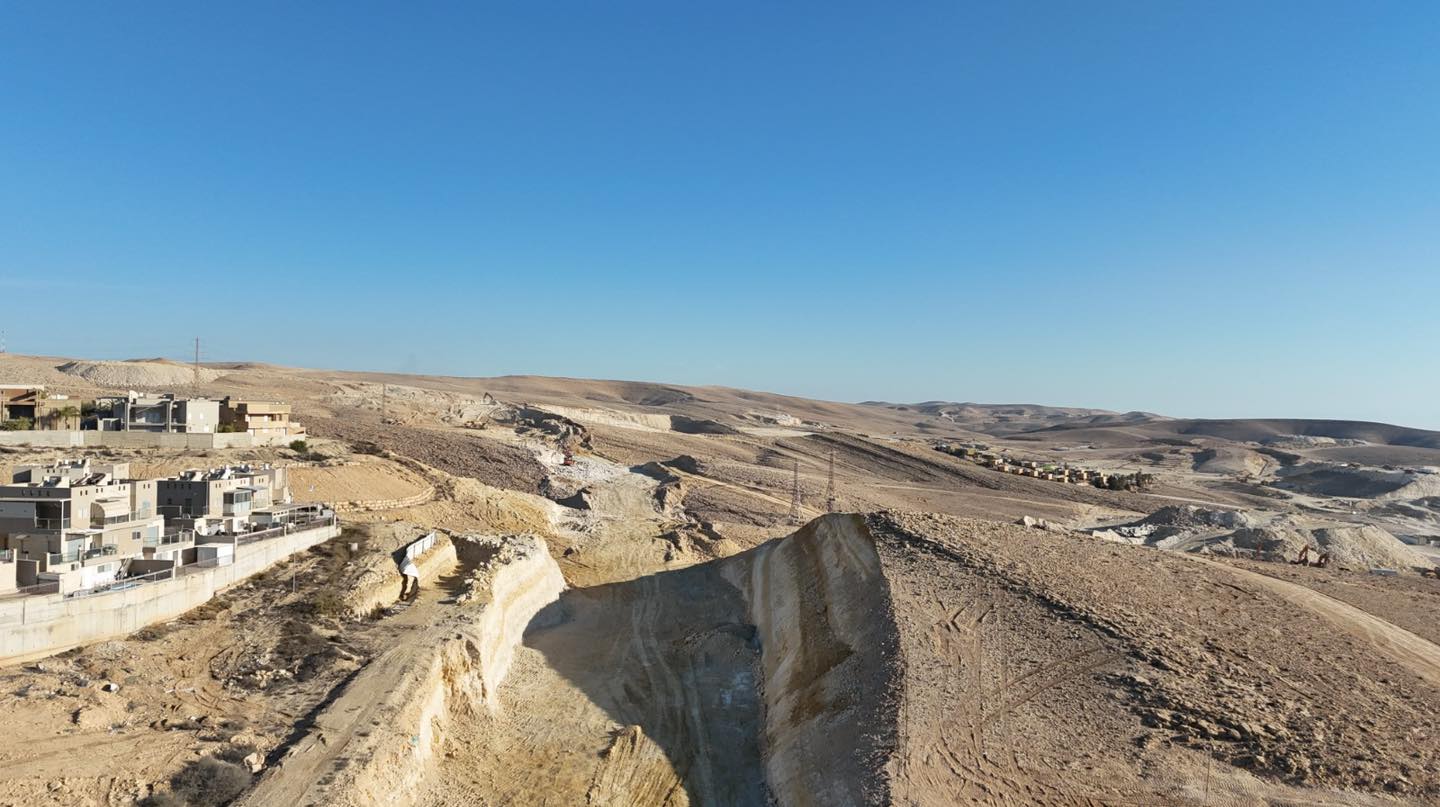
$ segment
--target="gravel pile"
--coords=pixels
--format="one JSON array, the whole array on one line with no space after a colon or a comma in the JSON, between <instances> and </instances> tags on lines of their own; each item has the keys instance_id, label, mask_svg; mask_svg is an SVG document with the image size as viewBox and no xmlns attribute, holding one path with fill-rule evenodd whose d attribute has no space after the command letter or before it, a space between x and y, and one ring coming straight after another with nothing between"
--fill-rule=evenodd
<instances>
[{"instance_id":1,"label":"gravel pile","mask_svg":"<svg viewBox=\"0 0 1440 807\"><path fill-rule=\"evenodd\" d=\"M194 382L196 372L192 366L160 360L147 361L71 361L56 367L63 373L81 378L97 386L112 389L131 389L142 390L183 387ZM201 383L212 382L224 374L220 371L201 367L200 372Z\"/></svg>"}]
</instances>

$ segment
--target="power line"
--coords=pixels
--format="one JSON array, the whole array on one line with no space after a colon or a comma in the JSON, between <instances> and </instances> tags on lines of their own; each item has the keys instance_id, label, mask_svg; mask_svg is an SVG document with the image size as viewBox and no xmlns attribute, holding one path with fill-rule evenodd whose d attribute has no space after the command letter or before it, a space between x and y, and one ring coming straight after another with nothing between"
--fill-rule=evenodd
<instances>
[{"instance_id":1,"label":"power line","mask_svg":"<svg viewBox=\"0 0 1440 807\"><path fill-rule=\"evenodd\" d=\"M802 522L801 507L801 498L798 468L798 458L793 463L793 476L792 497L790 513L789 517L791 524L797 525Z\"/></svg>"},{"instance_id":2,"label":"power line","mask_svg":"<svg viewBox=\"0 0 1440 807\"><path fill-rule=\"evenodd\" d=\"M829 453L827 490L826 499L826 504L827 512L832 513L837 512L835 474L835 450L832 448Z\"/></svg>"}]
</instances>

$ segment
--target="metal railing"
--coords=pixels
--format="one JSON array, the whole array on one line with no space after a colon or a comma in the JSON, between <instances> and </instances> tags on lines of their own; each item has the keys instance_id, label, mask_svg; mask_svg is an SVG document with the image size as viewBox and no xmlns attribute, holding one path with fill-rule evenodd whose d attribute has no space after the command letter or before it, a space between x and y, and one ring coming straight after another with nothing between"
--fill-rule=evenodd
<instances>
[{"instance_id":1,"label":"metal railing","mask_svg":"<svg viewBox=\"0 0 1440 807\"><path fill-rule=\"evenodd\" d=\"M142 539L142 546L150 548L194 541L195 533L189 530L170 531L160 536L147 536Z\"/></svg>"},{"instance_id":2,"label":"metal railing","mask_svg":"<svg viewBox=\"0 0 1440 807\"><path fill-rule=\"evenodd\" d=\"M333 514L328 516L283 524L281 526L253 532L233 534L235 545L243 545L286 535L296 532L327 526L333 526L337 521Z\"/></svg>"},{"instance_id":3,"label":"metal railing","mask_svg":"<svg viewBox=\"0 0 1440 807\"><path fill-rule=\"evenodd\" d=\"M65 593L66 598L84 597L127 590L142 585L171 579L188 573L232 564L236 559L232 554L174 568L118 579L113 582ZM206 536L211 537L232 537L236 544L252 543L306 530L335 525L338 521L334 513L326 516L285 525L273 529L231 536ZM0 598L22 595L49 594L59 592L59 582L55 581L20 588L13 592L5 592ZM77 559L98 557L104 554L114 554L118 549L113 545L107 545L103 548L86 550L82 552L65 553ZM189 531L168 534L164 537L192 537ZM50 557L57 557L63 553L54 553Z\"/></svg>"},{"instance_id":4,"label":"metal railing","mask_svg":"<svg viewBox=\"0 0 1440 807\"><path fill-rule=\"evenodd\" d=\"M140 520L143 520L149 517L137 512L133 512L122 515L105 517L100 519L92 519L92 527L100 527Z\"/></svg>"},{"instance_id":5,"label":"metal railing","mask_svg":"<svg viewBox=\"0 0 1440 807\"><path fill-rule=\"evenodd\" d=\"M432 531L408 545L405 549L404 555L408 559L413 559L418 557L433 547L437 539L437 533Z\"/></svg>"},{"instance_id":6,"label":"metal railing","mask_svg":"<svg viewBox=\"0 0 1440 807\"><path fill-rule=\"evenodd\" d=\"M145 584L174 578L176 573L174 569L166 569L141 575L122 577L108 583L68 592L64 595L67 599L84 597L107 593L112 593L138 587Z\"/></svg>"},{"instance_id":7,"label":"metal railing","mask_svg":"<svg viewBox=\"0 0 1440 807\"><path fill-rule=\"evenodd\" d=\"M47 565L78 562L105 556L118 555L119 546L112 544L106 544L100 547L95 547L63 553L47 553Z\"/></svg>"}]
</instances>

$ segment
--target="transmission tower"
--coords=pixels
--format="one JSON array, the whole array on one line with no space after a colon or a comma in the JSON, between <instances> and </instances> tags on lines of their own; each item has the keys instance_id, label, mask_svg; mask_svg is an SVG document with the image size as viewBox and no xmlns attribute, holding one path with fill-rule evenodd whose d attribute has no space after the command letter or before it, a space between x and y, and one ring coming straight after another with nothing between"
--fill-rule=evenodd
<instances>
[{"instance_id":1,"label":"transmission tower","mask_svg":"<svg viewBox=\"0 0 1440 807\"><path fill-rule=\"evenodd\" d=\"M801 497L798 467L798 458L793 465L793 475L792 498L789 518L792 525L797 525L802 522L801 507Z\"/></svg>"},{"instance_id":2,"label":"transmission tower","mask_svg":"<svg viewBox=\"0 0 1440 807\"><path fill-rule=\"evenodd\" d=\"M832 448L829 454L828 475L826 502L827 512L832 513L837 512L835 476L835 452Z\"/></svg>"}]
</instances>

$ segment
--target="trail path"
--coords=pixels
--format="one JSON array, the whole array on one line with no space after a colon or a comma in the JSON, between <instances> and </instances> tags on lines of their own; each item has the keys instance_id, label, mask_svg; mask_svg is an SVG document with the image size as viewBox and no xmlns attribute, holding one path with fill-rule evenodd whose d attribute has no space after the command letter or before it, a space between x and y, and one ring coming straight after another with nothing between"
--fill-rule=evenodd
<instances>
[{"instance_id":1,"label":"trail path","mask_svg":"<svg viewBox=\"0 0 1440 807\"><path fill-rule=\"evenodd\" d=\"M393 633L392 645L359 671L332 703L323 707L306 734L290 748L282 762L263 776L255 788L237 803L241 805L305 805L322 802L317 797L318 789L328 782L332 771L348 764L344 757L353 740L389 719L390 696L401 686L418 653L433 646L437 633L446 630L442 613L444 600L453 594L442 583L454 578L458 565L439 577L442 586L430 580L422 586L419 598L385 621L384 628Z\"/></svg>"}]
</instances>

